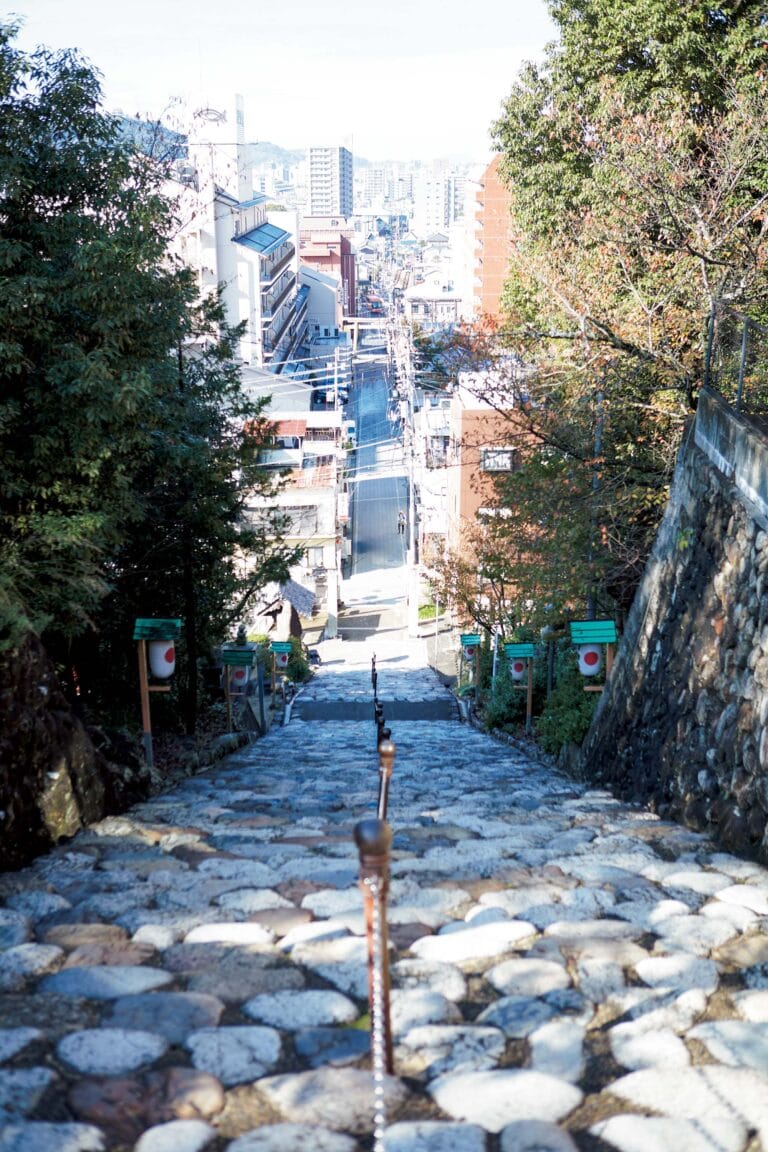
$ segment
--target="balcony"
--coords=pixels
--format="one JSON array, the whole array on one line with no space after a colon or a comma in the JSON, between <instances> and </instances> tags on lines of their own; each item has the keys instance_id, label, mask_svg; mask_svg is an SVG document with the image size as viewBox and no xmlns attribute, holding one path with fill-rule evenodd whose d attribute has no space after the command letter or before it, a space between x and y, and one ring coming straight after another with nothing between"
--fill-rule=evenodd
<instances>
[{"instance_id":1,"label":"balcony","mask_svg":"<svg viewBox=\"0 0 768 1152\"><path fill-rule=\"evenodd\" d=\"M277 286L271 291L262 293L262 319L268 319L273 318L290 293L295 284L295 278L291 272L286 273L278 282Z\"/></svg>"},{"instance_id":2,"label":"balcony","mask_svg":"<svg viewBox=\"0 0 768 1152\"><path fill-rule=\"evenodd\" d=\"M261 265L261 281L262 285L270 285L283 271L288 263L292 260L295 253L295 246L291 243L286 243L271 257L263 259Z\"/></svg>"}]
</instances>

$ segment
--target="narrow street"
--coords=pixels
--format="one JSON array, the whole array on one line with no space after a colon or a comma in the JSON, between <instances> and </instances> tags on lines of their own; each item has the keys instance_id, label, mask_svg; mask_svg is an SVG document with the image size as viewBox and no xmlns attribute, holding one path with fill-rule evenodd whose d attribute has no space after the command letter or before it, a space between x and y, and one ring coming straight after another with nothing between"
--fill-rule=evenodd
<instances>
[{"instance_id":1,"label":"narrow street","mask_svg":"<svg viewBox=\"0 0 768 1152\"><path fill-rule=\"evenodd\" d=\"M394 628L363 642L327 641L318 674L296 699L288 725L122 816L105 819L23 871L0 877L0 1149L4 1152L224 1152L353 1152L373 1149L374 1083L371 1075L366 944L353 827L376 810L378 768L372 719L354 719L355 707L371 712L371 654L376 651L380 695L397 743L388 817L393 833L389 914L395 1076L386 1080L383 1145L387 1152L596 1152L600 1149L753 1152L768 1145L768 872L715 849L702 837L564 777L552 767L452 719L405 720L405 705L436 708L452 700L426 666L424 645ZM396 620L403 569L393 568L354 577L352 607Z\"/></svg>"},{"instance_id":2,"label":"narrow street","mask_svg":"<svg viewBox=\"0 0 768 1152\"><path fill-rule=\"evenodd\" d=\"M348 480L351 492L352 536L352 559L349 577L342 585L342 598L345 604L339 618L339 634L346 640L361 641L374 635L388 634L406 628L406 583L404 566L406 558L407 536L398 532L398 512L408 508L408 491L403 459L402 443L396 426L388 417L389 390L385 372L386 360L383 345L375 334L367 337L350 408L356 420L358 448L350 457Z\"/></svg>"},{"instance_id":3,"label":"narrow street","mask_svg":"<svg viewBox=\"0 0 768 1152\"><path fill-rule=\"evenodd\" d=\"M354 466L349 477L354 485L353 498L354 522L352 572L356 575L403 565L407 538L397 534L398 511L408 508L408 494L401 440L398 435L398 427L388 418L389 388L386 376L386 359L383 345L373 334L365 339L373 348L359 369L359 382L354 393L354 409L357 426L358 447L353 457Z\"/></svg>"}]
</instances>

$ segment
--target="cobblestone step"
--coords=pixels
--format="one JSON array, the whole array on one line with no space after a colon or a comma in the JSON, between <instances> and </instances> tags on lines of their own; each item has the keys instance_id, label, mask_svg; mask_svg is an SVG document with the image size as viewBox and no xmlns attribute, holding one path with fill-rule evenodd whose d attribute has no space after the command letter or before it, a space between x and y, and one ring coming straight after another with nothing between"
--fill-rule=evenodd
<instances>
[{"instance_id":1,"label":"cobblestone step","mask_svg":"<svg viewBox=\"0 0 768 1152\"><path fill-rule=\"evenodd\" d=\"M325 722L295 713L289 725L122 815L101 821L23 871L0 875L0 1152L299 1152L450 1152L636 1152L754 1152L768 1145L768 873L760 865L717 850L707 839L565 776L553 766L454 721L397 719L388 817L393 831L389 909L395 1074L386 1081L384 1132L374 1141L366 937L353 826L375 812L378 775L373 723L335 714L339 691L370 710L370 651L338 642L305 695L307 707L326 709ZM424 667L419 642L405 642L377 653L381 687L404 704L442 706L447 697Z\"/></svg>"},{"instance_id":2,"label":"cobblestone step","mask_svg":"<svg viewBox=\"0 0 768 1152\"><path fill-rule=\"evenodd\" d=\"M298 696L293 707L293 717L306 721L373 721L373 701L371 696L368 700L313 700ZM458 706L453 698L420 701L379 697L387 723L401 721L448 721L459 718Z\"/></svg>"}]
</instances>

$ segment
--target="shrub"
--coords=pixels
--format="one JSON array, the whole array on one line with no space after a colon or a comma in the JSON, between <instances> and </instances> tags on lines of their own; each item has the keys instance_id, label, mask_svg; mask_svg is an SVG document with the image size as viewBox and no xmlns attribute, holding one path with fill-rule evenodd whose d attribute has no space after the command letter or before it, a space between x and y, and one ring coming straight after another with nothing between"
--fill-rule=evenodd
<instances>
[{"instance_id":1,"label":"shrub","mask_svg":"<svg viewBox=\"0 0 768 1152\"><path fill-rule=\"evenodd\" d=\"M311 678L312 674L307 655L303 647L301 639L297 637L291 637L291 652L286 670L286 676L295 683L301 683Z\"/></svg>"},{"instance_id":2,"label":"shrub","mask_svg":"<svg viewBox=\"0 0 768 1152\"><path fill-rule=\"evenodd\" d=\"M515 689L513 681L506 668L502 667L499 672L493 690L485 698L483 706L483 718L487 728L508 730L525 723L527 697L525 693Z\"/></svg>"},{"instance_id":3,"label":"shrub","mask_svg":"<svg viewBox=\"0 0 768 1152\"><path fill-rule=\"evenodd\" d=\"M574 662L573 652L561 654L557 684L535 724L537 737L544 750L551 755L557 755L564 744L581 744L589 728L597 704L598 694L584 691L584 679Z\"/></svg>"}]
</instances>

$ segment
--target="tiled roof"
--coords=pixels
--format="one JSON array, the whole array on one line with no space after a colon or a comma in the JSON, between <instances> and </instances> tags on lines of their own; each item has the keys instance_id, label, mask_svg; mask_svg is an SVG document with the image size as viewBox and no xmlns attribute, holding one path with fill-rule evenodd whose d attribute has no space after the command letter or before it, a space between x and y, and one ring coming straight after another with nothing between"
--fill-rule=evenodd
<instances>
[{"instance_id":1,"label":"tiled roof","mask_svg":"<svg viewBox=\"0 0 768 1152\"><path fill-rule=\"evenodd\" d=\"M288 601L300 614L306 617L310 615L315 604L316 600L315 594L293 580L289 580L280 586L280 591L283 599Z\"/></svg>"},{"instance_id":2,"label":"tiled roof","mask_svg":"<svg viewBox=\"0 0 768 1152\"><path fill-rule=\"evenodd\" d=\"M333 487L336 482L336 468L334 464L329 464L303 469L295 469L291 470L287 488L309 488L316 487L320 488Z\"/></svg>"},{"instance_id":3,"label":"tiled roof","mask_svg":"<svg viewBox=\"0 0 768 1152\"><path fill-rule=\"evenodd\" d=\"M306 420L293 419L276 421L276 435L281 436L303 436L306 434L307 424Z\"/></svg>"}]
</instances>

